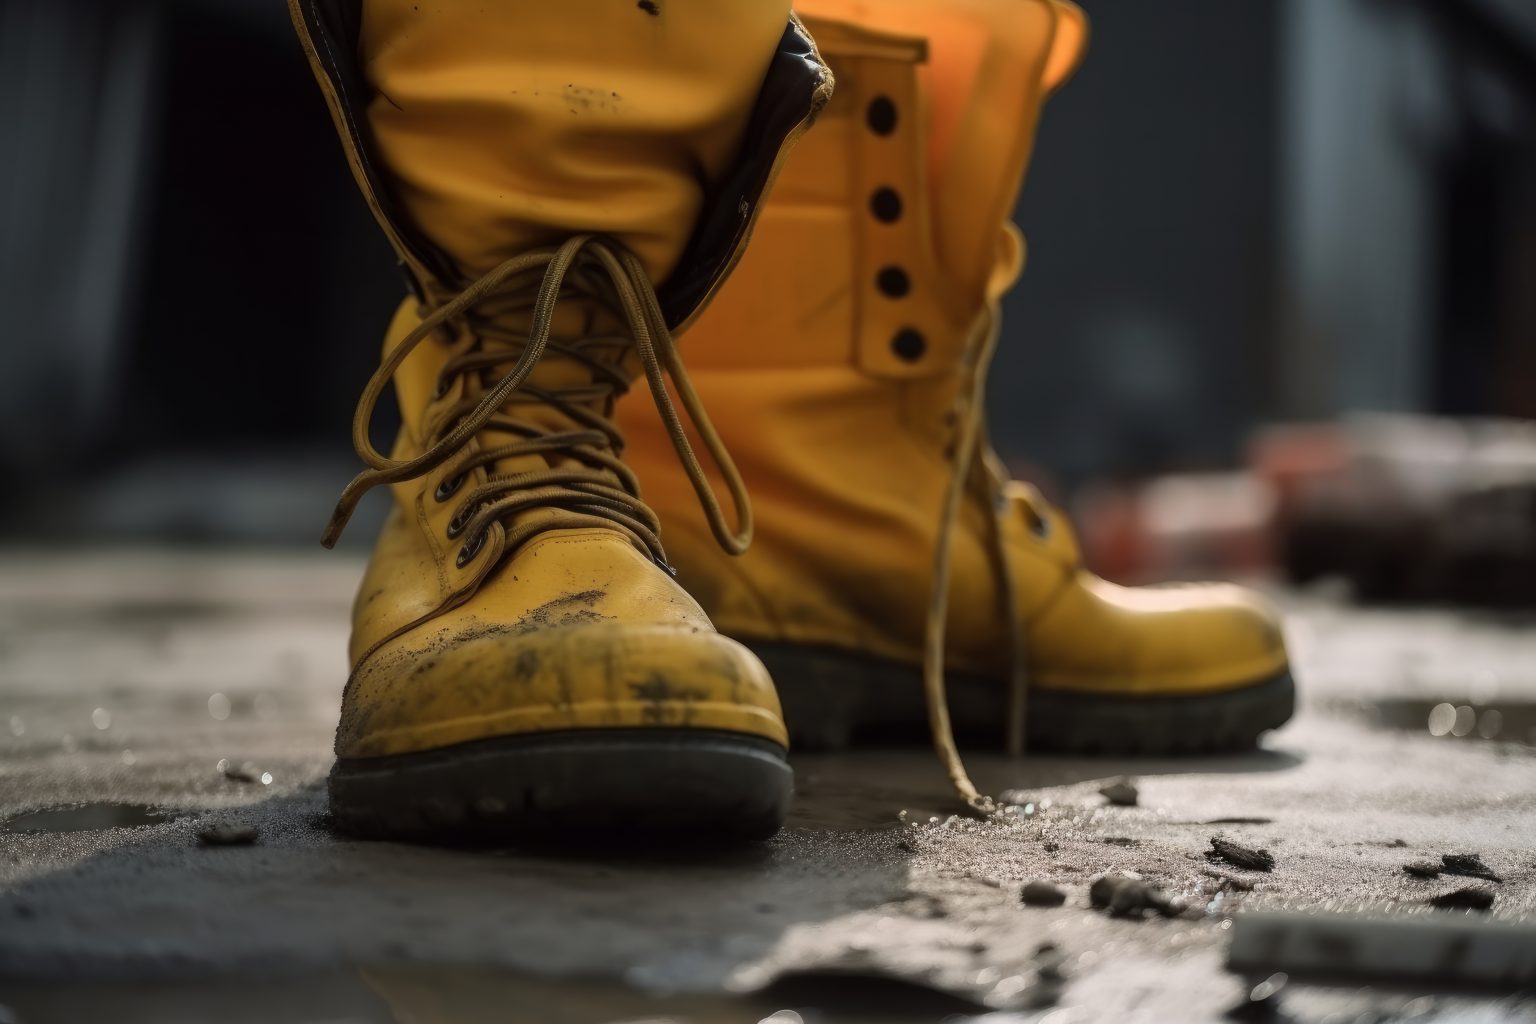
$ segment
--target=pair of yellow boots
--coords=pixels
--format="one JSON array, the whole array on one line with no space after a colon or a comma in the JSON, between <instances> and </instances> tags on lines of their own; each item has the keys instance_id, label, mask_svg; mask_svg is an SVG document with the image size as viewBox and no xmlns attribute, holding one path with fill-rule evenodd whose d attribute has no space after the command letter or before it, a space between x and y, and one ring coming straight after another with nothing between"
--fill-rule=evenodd
<instances>
[{"instance_id":1,"label":"pair of yellow boots","mask_svg":"<svg viewBox=\"0 0 1536 1024\"><path fill-rule=\"evenodd\" d=\"M1225 585L1126 590L1083 571L1070 526L1028 486L1005 480L983 430L983 383L997 332L998 300L1023 268L1023 239L1009 221L1044 98L1074 70L1087 38L1083 15L1065 0L799 0L753 0L495 4L463 0L290 0L290 9L362 191L413 282L357 411L353 439L368 468L345 491L328 542L370 486L389 484L394 504L359 593L330 794L336 821L357 834L409 837L566 831L621 825L722 836L765 837L781 825L792 791L788 739L817 747L927 726L963 800L986 809L955 754L954 727L1012 749L1163 753L1243 747L1290 716L1293 689L1276 615L1251 593ZM374 406L392 381L404 422L393 451L381 453L367 439ZM693 374L685 374L671 336L686 332ZM655 399L618 399L638 384Z\"/></svg>"}]
</instances>

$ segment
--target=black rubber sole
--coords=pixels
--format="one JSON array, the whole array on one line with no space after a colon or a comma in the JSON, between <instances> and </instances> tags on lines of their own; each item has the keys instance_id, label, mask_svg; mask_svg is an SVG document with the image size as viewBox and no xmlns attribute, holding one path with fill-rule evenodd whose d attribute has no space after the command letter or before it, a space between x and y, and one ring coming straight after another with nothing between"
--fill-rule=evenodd
<instances>
[{"instance_id":1,"label":"black rubber sole","mask_svg":"<svg viewBox=\"0 0 1536 1024\"><path fill-rule=\"evenodd\" d=\"M1216 694L1160 697L1129 697L1039 689L1030 691L1026 740L1031 751L1089 755L1178 755L1220 753L1251 749L1263 733L1283 725L1294 714L1295 687L1289 672ZM833 650L782 644L747 644L767 666L778 688L792 740L797 749L835 750L866 743L927 742L929 729L919 669ZM960 740L996 747L1003 741L1007 686L998 678L950 673L945 680L952 723Z\"/></svg>"},{"instance_id":2,"label":"black rubber sole","mask_svg":"<svg viewBox=\"0 0 1536 1024\"><path fill-rule=\"evenodd\" d=\"M360 837L440 842L554 842L626 835L660 842L673 838L747 840L770 837L781 826L793 792L793 777L783 748L769 741L740 734L690 729L637 729L518 735L478 741L422 753L337 761L329 780L330 808L337 828Z\"/></svg>"}]
</instances>

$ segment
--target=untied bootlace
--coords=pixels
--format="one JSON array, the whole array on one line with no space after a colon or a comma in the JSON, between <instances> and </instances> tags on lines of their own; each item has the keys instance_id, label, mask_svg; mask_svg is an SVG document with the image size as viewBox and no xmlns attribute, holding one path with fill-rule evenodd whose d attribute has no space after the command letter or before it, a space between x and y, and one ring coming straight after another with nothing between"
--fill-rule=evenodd
<instances>
[{"instance_id":1,"label":"untied bootlace","mask_svg":"<svg viewBox=\"0 0 1536 1024\"><path fill-rule=\"evenodd\" d=\"M990 512L988 546L1010 641L1010 669L1006 748L1012 757L1024 754L1029 681L1026 633L1019 612L1017 587L1009 567L1002 518L1007 502L1003 492L1004 470L982 444L985 427L985 390L988 371L997 346L999 316L995 304L991 302L967 342L961 364L961 386L956 401L958 431L952 474L947 486L937 534L924 639L923 686L932 739L937 754L968 814L987 817L999 810L995 801L978 790L969 776L955 742L948 706L944 667L953 541L968 488L980 490Z\"/></svg>"},{"instance_id":2,"label":"untied bootlace","mask_svg":"<svg viewBox=\"0 0 1536 1024\"><path fill-rule=\"evenodd\" d=\"M515 475L490 472L485 483L464 496L450 523L449 534L467 537L458 559L461 567L477 553L491 524L533 507L561 509L564 513L509 528L505 550L512 551L540 532L601 524L620 529L666 567L656 515L640 498L634 474L616 457L624 442L616 425L593 407L627 390L629 379L616 368L615 350L634 348L658 410L717 541L727 552L738 556L749 547L753 529L749 497L739 473L689 379L642 263L612 239L578 234L556 248L528 252L506 260L424 317L389 353L364 387L353 418L353 446L367 467L345 487L322 539L327 548L334 545L363 496L375 486L420 478L450 460L487 428L513 435L517 441L471 454L444 487L452 493L471 469L518 456L559 454L574 463ZM456 322L473 328L474 343L440 370L438 396L446 395L455 377L477 377L510 362L512 367L476 397L467 397L443 415L427 449L410 459L392 459L373 445L368 434L377 403L405 358L436 331ZM558 301L576 294L595 299L621 312L629 333L556 340L550 330ZM527 379L547 352L556 352L592 369L593 383L579 387L544 388L529 384ZM699 438L721 474L732 501L737 527L733 530L697 456L665 383L668 376ZM551 404L567 415L578 429L558 430L520 420L508 411L519 405ZM501 312L521 306L532 310L526 330L511 331L474 312L492 299Z\"/></svg>"}]
</instances>

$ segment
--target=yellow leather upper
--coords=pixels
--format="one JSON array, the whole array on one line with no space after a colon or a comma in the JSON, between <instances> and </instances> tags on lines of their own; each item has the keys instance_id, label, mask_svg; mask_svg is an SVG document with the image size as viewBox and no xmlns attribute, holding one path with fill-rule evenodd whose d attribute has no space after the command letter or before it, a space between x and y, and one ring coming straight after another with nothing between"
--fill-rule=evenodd
<instances>
[{"instance_id":1,"label":"yellow leather upper","mask_svg":"<svg viewBox=\"0 0 1536 1024\"><path fill-rule=\"evenodd\" d=\"M1059 0L887 0L807 0L797 6L838 78L838 92L783 171L736 274L683 339L694 376L753 493L758 525L754 549L739 560L713 554L678 475L665 466L664 438L644 408L623 411L630 461L643 475L680 577L724 632L740 639L826 646L919 664L937 528L951 464L966 345L1023 266L1023 239L1008 221L1045 97L1076 67L1087 28L1079 10ZM1001 511L976 498L964 506L955 539L946 647L950 669L1002 675L1011 649L987 539L996 515L1027 633L1032 677L1039 686L1145 693L1209 690L1254 681L1282 669L1286 658L1272 612L1255 596L1232 586L1128 592L1084 572L1069 524L1023 484L1011 484Z\"/></svg>"},{"instance_id":2,"label":"yellow leather upper","mask_svg":"<svg viewBox=\"0 0 1536 1024\"><path fill-rule=\"evenodd\" d=\"M777 697L761 663L740 645L718 634L702 611L616 516L606 514L600 489L562 507L519 506L470 536L454 520L478 489L554 469L599 473L612 493L632 488L599 429L612 414L615 388L640 371L629 329L590 262L572 268L551 323L549 348L507 405L441 464L391 485L393 506L358 594L337 753L346 758L414 753L496 736L582 729L678 727L727 730L787 743ZM657 16L627 0L603 0L587 19L567 7L446 0L367 0L357 43L364 97L319 13L293 0L289 5L367 200L423 292L400 306L383 347L387 357L420 336L424 320L471 280L525 251L600 231L638 255L652 283L675 271L719 180L738 157L769 61L786 30L788 0L668 6ZM485 294L410 351L393 375L403 423L389 466L408 465L446 435L517 357L537 318L521 284ZM407 238L425 237L454 273L434 275ZM831 83L813 74L816 93L795 92L811 105L788 115L808 122ZM513 548L508 533L541 521L561 525ZM730 221L744 234L752 212L727 199ZM756 145L787 146L799 131L762 141ZM466 469L464 461L481 453L494 462ZM597 430L599 441L560 441ZM490 358L465 370L463 359Z\"/></svg>"},{"instance_id":3,"label":"yellow leather upper","mask_svg":"<svg viewBox=\"0 0 1536 1024\"><path fill-rule=\"evenodd\" d=\"M589 0L579 17L569 6L406 0L367 0L363 7L360 47L364 74L376 89L366 111L379 157L418 227L469 275L481 273L513 254L584 232L610 234L641 257L653 281L662 282L675 266L703 207L707 189L735 158L772 54L786 24L788 0L745 0L673 6L654 16L631 0Z\"/></svg>"}]
</instances>

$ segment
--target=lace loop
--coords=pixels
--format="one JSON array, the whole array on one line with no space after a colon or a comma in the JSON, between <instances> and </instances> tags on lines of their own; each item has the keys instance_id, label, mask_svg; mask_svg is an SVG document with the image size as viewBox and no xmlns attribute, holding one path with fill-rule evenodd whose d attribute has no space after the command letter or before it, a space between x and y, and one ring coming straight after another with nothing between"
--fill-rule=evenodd
<instances>
[{"instance_id":1,"label":"lace loop","mask_svg":"<svg viewBox=\"0 0 1536 1024\"><path fill-rule=\"evenodd\" d=\"M509 458L535 455L556 456L579 463L523 473L494 473L465 496L452 518L455 534L468 537L457 561L461 567L478 553L492 524L537 507L561 512L536 524L508 523L507 549L511 551L542 531L598 525L626 533L664 565L657 516L639 497L635 475L617 457L624 440L616 425L590 405L623 394L630 382L616 363L632 347L648 382L652 396L717 539L733 555L745 551L753 533L750 500L737 469L692 387L642 263L618 243L598 236L577 235L555 248L525 253L501 263L448 302L430 311L389 353L364 387L353 420L353 445L366 467L344 489L322 539L327 548L336 542L362 497L375 486L420 478L457 456L482 430L496 430L518 440L470 453L438 491L447 501L469 472ZM440 373L438 399L447 396L455 379L471 381L510 362L514 364L495 383L442 411L435 439L418 456L394 460L373 446L368 434L378 401L406 358L428 337L454 323L465 325L476 340L471 348L448 359ZM550 337L557 303L574 295L600 299L622 314L629 335L593 335L574 340ZM685 412L724 481L732 501L737 527L732 529L665 385L670 376ZM531 374L549 352L575 362L592 372L591 384L549 389L527 383ZM550 429L519 420L514 411L520 405L552 406L574 422L569 429ZM508 309L530 311L527 331L509 331L478 310L490 298L504 316ZM605 361L596 352L616 353Z\"/></svg>"}]
</instances>

